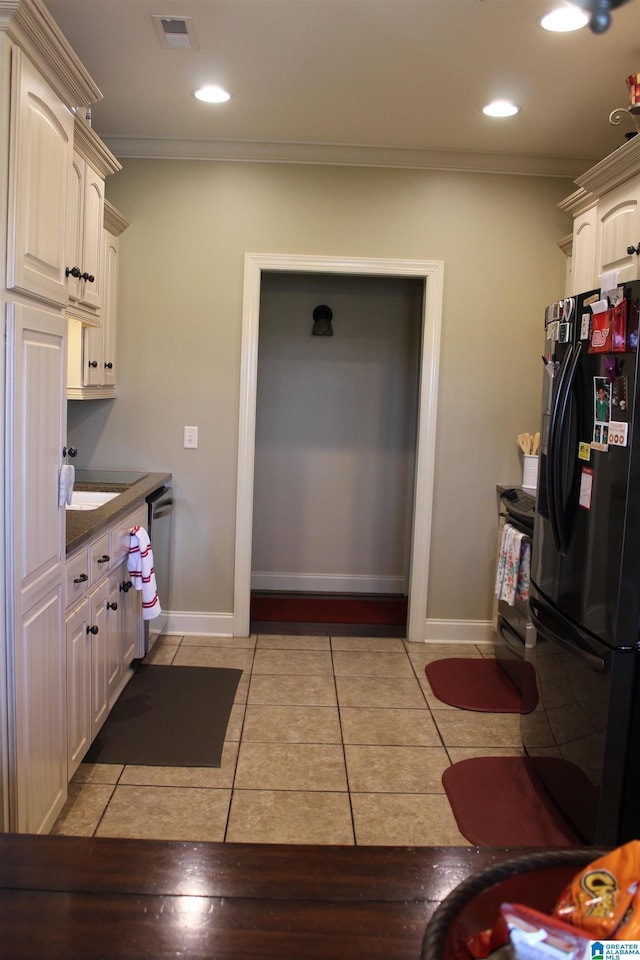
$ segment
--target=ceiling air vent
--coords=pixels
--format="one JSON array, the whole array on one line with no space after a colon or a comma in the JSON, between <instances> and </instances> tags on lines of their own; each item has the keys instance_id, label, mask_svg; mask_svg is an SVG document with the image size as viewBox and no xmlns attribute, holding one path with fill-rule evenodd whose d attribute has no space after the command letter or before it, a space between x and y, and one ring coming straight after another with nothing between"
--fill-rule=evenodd
<instances>
[{"instance_id":1,"label":"ceiling air vent","mask_svg":"<svg viewBox=\"0 0 640 960\"><path fill-rule=\"evenodd\" d=\"M198 44L193 21L191 17L176 17L157 15L152 16L161 46L166 49L198 50Z\"/></svg>"}]
</instances>

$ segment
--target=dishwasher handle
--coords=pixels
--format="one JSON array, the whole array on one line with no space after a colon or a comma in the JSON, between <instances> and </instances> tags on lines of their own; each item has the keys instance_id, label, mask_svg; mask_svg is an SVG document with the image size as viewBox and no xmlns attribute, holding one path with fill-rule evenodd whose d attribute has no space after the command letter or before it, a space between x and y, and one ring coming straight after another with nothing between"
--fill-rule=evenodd
<instances>
[{"instance_id":1,"label":"dishwasher handle","mask_svg":"<svg viewBox=\"0 0 640 960\"><path fill-rule=\"evenodd\" d=\"M161 517L170 513L174 504L174 500L171 496L162 500L156 501L151 503L151 514L153 518Z\"/></svg>"}]
</instances>

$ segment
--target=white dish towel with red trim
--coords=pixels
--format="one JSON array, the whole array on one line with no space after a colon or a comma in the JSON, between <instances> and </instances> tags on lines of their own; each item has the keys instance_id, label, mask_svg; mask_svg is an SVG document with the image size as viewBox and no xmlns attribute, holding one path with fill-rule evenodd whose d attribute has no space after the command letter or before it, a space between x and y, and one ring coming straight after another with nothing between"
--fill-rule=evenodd
<instances>
[{"instance_id":1,"label":"white dish towel with red trim","mask_svg":"<svg viewBox=\"0 0 640 960\"><path fill-rule=\"evenodd\" d=\"M142 613L144 621L155 618L161 613L161 609L158 597L153 561L153 555L149 535L143 527L135 526L130 531L130 543L128 559L128 570L134 588L142 591Z\"/></svg>"}]
</instances>

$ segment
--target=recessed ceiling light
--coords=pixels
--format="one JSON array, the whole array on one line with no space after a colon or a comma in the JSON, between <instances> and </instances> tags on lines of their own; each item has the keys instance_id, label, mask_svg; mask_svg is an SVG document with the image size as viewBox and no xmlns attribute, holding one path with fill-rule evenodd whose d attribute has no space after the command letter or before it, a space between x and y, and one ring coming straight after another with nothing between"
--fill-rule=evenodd
<instances>
[{"instance_id":1,"label":"recessed ceiling light","mask_svg":"<svg viewBox=\"0 0 640 960\"><path fill-rule=\"evenodd\" d=\"M503 100L496 100L483 107L483 113L488 116L493 117L508 117L516 115L519 111L519 107L509 101Z\"/></svg>"},{"instance_id":2,"label":"recessed ceiling light","mask_svg":"<svg viewBox=\"0 0 640 960\"><path fill-rule=\"evenodd\" d=\"M540 24L544 29L553 32L571 32L582 28L588 23L589 17L586 12L571 4L567 4L555 9L541 19Z\"/></svg>"},{"instance_id":3,"label":"recessed ceiling light","mask_svg":"<svg viewBox=\"0 0 640 960\"><path fill-rule=\"evenodd\" d=\"M200 88L194 92L194 96L201 101L211 103L222 103L228 101L230 98L230 94L220 86L214 85L207 85Z\"/></svg>"}]
</instances>

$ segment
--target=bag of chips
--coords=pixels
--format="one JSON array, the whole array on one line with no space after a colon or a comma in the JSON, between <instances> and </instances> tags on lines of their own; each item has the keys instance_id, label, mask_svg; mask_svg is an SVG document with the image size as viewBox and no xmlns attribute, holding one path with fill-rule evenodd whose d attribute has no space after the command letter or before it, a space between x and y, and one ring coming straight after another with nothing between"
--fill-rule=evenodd
<instances>
[{"instance_id":1,"label":"bag of chips","mask_svg":"<svg viewBox=\"0 0 640 960\"><path fill-rule=\"evenodd\" d=\"M579 928L591 939L640 939L640 897L637 892L640 885L640 841L632 841L594 861L576 875L560 896L553 910L553 917Z\"/></svg>"}]
</instances>

